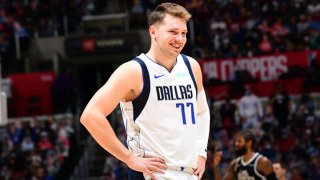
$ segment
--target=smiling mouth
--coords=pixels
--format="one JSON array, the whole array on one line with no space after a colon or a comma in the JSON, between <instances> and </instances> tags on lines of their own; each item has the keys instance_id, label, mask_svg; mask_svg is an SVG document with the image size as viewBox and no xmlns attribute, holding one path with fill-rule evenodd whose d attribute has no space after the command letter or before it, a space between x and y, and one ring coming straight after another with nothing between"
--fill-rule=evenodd
<instances>
[{"instance_id":1,"label":"smiling mouth","mask_svg":"<svg viewBox=\"0 0 320 180\"><path fill-rule=\"evenodd\" d=\"M172 47L177 51L179 51L181 49L181 45L172 45L171 43L171 47Z\"/></svg>"},{"instance_id":2,"label":"smiling mouth","mask_svg":"<svg viewBox=\"0 0 320 180\"><path fill-rule=\"evenodd\" d=\"M176 48L180 48L181 45L171 45Z\"/></svg>"}]
</instances>

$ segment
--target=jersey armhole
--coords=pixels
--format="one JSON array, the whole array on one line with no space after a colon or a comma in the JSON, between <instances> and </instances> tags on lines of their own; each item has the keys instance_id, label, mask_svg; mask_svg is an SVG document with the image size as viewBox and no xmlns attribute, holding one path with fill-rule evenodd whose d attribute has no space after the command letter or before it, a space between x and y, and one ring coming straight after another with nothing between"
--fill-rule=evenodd
<instances>
[{"instance_id":1,"label":"jersey armhole","mask_svg":"<svg viewBox=\"0 0 320 180\"><path fill-rule=\"evenodd\" d=\"M191 77L196 90L196 95L198 95L198 90L197 83L196 83L194 75L192 69L191 65L186 55L182 54L181 55L188 69L189 73Z\"/></svg>"},{"instance_id":2,"label":"jersey armhole","mask_svg":"<svg viewBox=\"0 0 320 180\"><path fill-rule=\"evenodd\" d=\"M138 62L142 70L143 82L143 86L142 90L140 94L137 98L132 101L133 109L133 117L135 121L144 108L149 97L150 91L150 78L148 70L145 63L139 58L138 59L137 57L132 60Z\"/></svg>"},{"instance_id":3,"label":"jersey armhole","mask_svg":"<svg viewBox=\"0 0 320 180\"><path fill-rule=\"evenodd\" d=\"M262 179L264 179L264 175L261 175L263 174L259 171L258 167L258 163L261 158L262 157L264 157L260 154L255 158L254 167L254 171L256 174L258 176Z\"/></svg>"}]
</instances>

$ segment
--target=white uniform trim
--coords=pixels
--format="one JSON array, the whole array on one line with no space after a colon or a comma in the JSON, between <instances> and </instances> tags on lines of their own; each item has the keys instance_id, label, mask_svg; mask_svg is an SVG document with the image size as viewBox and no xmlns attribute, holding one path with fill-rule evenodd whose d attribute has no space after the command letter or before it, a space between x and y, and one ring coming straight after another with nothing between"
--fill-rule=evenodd
<instances>
[{"instance_id":1,"label":"white uniform trim","mask_svg":"<svg viewBox=\"0 0 320 180\"><path fill-rule=\"evenodd\" d=\"M261 179L265 180L266 179L265 176L262 175L257 169L258 162L259 160L262 156L260 153L258 157L257 158L257 159L254 164L254 170L257 176L258 175Z\"/></svg>"}]
</instances>

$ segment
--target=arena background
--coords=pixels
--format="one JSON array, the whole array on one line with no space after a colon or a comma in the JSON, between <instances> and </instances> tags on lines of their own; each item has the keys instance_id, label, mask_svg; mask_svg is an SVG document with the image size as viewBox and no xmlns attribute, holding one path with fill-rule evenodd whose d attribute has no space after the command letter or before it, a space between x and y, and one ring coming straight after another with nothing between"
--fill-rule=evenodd
<instances>
[{"instance_id":1,"label":"arena background","mask_svg":"<svg viewBox=\"0 0 320 180\"><path fill-rule=\"evenodd\" d=\"M142 52L147 52L150 42L147 28L146 15L162 0L122 0L116 1L94 0L83 1L79 0L64 1L60 0L32 1L0 1L0 21L1 91L6 94L6 107L2 96L0 107L8 111L1 111L0 152L0 179L8 178L25 179L35 178L60 179L126 179L126 166L112 157L97 144L79 122L79 116L89 99L97 89L103 85L115 68ZM222 172L234 156L232 146L234 132L241 127L242 120L239 101L248 89L257 96L263 105L259 127L255 131L258 142L256 149L274 162L279 161L287 165L287 179L320 179L319 149L320 141L320 35L320 3L315 0L185 0L173 1L184 6L192 13L193 17L189 24L188 41L183 53L195 57L199 62L203 71L204 83L211 111L211 126L207 167L204 179L213 179L212 168L212 147L217 146L223 150L224 156L221 165ZM125 143L126 136L119 109L108 117L120 140Z\"/></svg>"}]
</instances>

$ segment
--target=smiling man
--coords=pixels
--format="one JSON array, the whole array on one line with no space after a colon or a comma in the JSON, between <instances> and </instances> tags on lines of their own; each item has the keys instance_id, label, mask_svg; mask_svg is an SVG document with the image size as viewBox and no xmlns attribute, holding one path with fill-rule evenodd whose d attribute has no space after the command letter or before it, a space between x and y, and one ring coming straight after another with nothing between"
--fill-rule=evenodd
<instances>
[{"instance_id":1,"label":"smiling man","mask_svg":"<svg viewBox=\"0 0 320 180\"><path fill-rule=\"evenodd\" d=\"M171 3L161 3L149 14L149 32L151 39L150 51L143 53L132 60L120 66L112 75L103 87L99 89L89 102L81 117L81 122L103 148L128 165L129 169L128 175L129 179L201 179L204 172L207 153L207 146L210 122L209 111L202 82L202 75L200 67L196 60L180 53L186 44L187 38L187 23L191 16L185 8L177 4ZM120 143L106 118L115 108L120 102L127 134L127 148Z\"/></svg>"}]
</instances>

